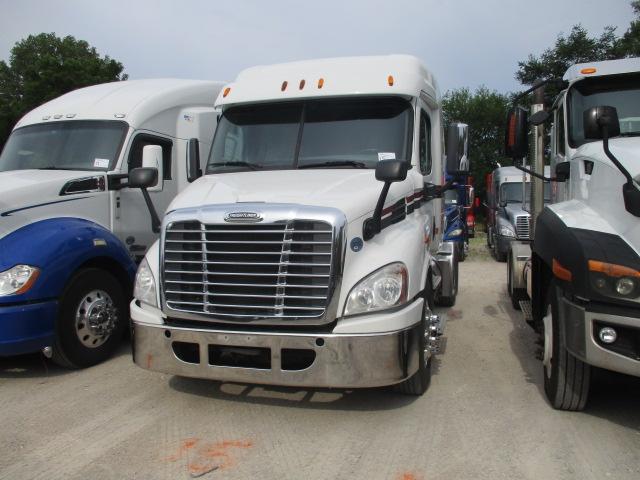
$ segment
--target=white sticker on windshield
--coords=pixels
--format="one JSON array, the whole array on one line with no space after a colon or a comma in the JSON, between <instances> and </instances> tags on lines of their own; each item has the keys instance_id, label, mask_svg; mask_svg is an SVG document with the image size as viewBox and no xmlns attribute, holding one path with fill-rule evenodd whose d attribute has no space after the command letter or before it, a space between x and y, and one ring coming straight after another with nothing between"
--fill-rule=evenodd
<instances>
[{"instance_id":1,"label":"white sticker on windshield","mask_svg":"<svg viewBox=\"0 0 640 480\"><path fill-rule=\"evenodd\" d=\"M395 153L396 152L378 152L378 160L380 161L384 160L388 160L395 159L396 158Z\"/></svg>"},{"instance_id":2,"label":"white sticker on windshield","mask_svg":"<svg viewBox=\"0 0 640 480\"><path fill-rule=\"evenodd\" d=\"M110 159L95 158L94 163L94 167L97 168L108 168L110 163Z\"/></svg>"}]
</instances>

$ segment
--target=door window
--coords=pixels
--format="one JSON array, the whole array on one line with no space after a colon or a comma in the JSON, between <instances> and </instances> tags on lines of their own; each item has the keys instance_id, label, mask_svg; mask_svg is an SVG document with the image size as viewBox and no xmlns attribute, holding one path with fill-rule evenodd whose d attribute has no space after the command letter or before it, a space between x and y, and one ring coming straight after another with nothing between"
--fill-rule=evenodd
<instances>
[{"instance_id":1,"label":"door window","mask_svg":"<svg viewBox=\"0 0 640 480\"><path fill-rule=\"evenodd\" d=\"M432 167L431 144L431 130L430 119L427 113L423 110L421 110L420 121L419 146L419 152L420 170L423 175L427 175L431 173Z\"/></svg>"}]
</instances>

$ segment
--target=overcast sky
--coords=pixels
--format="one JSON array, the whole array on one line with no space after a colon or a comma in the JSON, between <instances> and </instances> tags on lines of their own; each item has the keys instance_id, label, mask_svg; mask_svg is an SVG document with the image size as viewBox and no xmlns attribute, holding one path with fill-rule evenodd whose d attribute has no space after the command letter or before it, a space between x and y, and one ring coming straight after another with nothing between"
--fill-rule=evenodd
<instances>
[{"instance_id":1,"label":"overcast sky","mask_svg":"<svg viewBox=\"0 0 640 480\"><path fill-rule=\"evenodd\" d=\"M498 91L508 91L520 88L513 76L519 61L552 45L560 32L568 33L574 24L581 23L593 34L600 34L606 25L618 26L618 34L623 34L634 16L628 0L394 0L381 1L373 0L226 0L0 0L0 59L7 60L14 43L30 34L53 32L86 40L101 53L121 61L131 78L170 77L232 80L241 69L255 65L334 56L406 53L418 56L437 77L443 91L464 86L476 87L483 84Z\"/></svg>"}]
</instances>

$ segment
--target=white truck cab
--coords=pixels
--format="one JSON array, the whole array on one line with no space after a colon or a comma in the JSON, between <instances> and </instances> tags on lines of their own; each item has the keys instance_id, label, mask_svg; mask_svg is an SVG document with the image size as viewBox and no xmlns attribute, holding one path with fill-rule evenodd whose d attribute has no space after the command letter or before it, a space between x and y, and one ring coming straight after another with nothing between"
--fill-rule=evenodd
<instances>
[{"instance_id":1,"label":"white truck cab","mask_svg":"<svg viewBox=\"0 0 640 480\"><path fill-rule=\"evenodd\" d=\"M433 299L448 302L455 293L453 245L442 243L442 199L445 156L440 93L435 79L414 56L334 58L251 68L240 73L236 81L223 89L215 105L222 113L204 175L176 197L167 210L159 242L152 246L138 271L132 309L134 361L142 368L179 375L254 383L325 387L366 387L399 384L406 393L421 394L428 386L431 356L436 352L443 325L432 311ZM466 125L453 124L449 133L449 173L468 172Z\"/></svg>"},{"instance_id":2,"label":"white truck cab","mask_svg":"<svg viewBox=\"0 0 640 480\"><path fill-rule=\"evenodd\" d=\"M509 292L523 308L527 319L544 335L544 353L545 391L552 407L567 410L582 410L588 399L592 366L640 377L640 208L640 58L576 64L568 69L564 77L566 89L557 96L550 111L544 113L541 101L534 109L539 111L531 117L537 139L542 138L543 124L547 117L554 122L551 131L551 203L543 209L540 201L533 213L535 220L531 245L513 244L509 262ZM525 111L516 109L509 115L507 147L520 158L526 149L527 120ZM533 191L542 190L543 148L536 148L538 153L533 160Z\"/></svg>"},{"instance_id":3,"label":"white truck cab","mask_svg":"<svg viewBox=\"0 0 640 480\"><path fill-rule=\"evenodd\" d=\"M25 115L14 128L0 156L0 355L11 355L42 350L61 364L78 367L89 366L107 358L116 346L128 322L128 300L131 296L136 265L157 237L149 217L147 197L156 211L163 212L176 194L198 176L200 158L206 159L216 125L214 102L223 84L217 82L168 79L155 79L108 83L76 90L46 103ZM157 172L156 181L142 192L128 181L129 175L142 167L151 168Z\"/></svg>"}]
</instances>

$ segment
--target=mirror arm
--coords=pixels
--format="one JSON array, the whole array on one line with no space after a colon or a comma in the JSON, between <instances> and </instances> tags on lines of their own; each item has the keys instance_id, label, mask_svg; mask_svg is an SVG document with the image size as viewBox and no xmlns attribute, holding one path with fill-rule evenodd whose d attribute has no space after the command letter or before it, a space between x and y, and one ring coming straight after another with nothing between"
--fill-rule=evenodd
<instances>
[{"instance_id":1,"label":"mirror arm","mask_svg":"<svg viewBox=\"0 0 640 480\"><path fill-rule=\"evenodd\" d=\"M160 227L161 223L156 210L152 202L149 194L146 187L141 187L142 194L143 196L151 217L152 230L155 234L160 232Z\"/></svg>"},{"instance_id":2,"label":"mirror arm","mask_svg":"<svg viewBox=\"0 0 640 480\"><path fill-rule=\"evenodd\" d=\"M373 216L365 221L363 227L363 237L365 241L370 240L381 231L382 213L384 205L391 183L392 182L385 182L375 208Z\"/></svg>"},{"instance_id":3,"label":"mirror arm","mask_svg":"<svg viewBox=\"0 0 640 480\"><path fill-rule=\"evenodd\" d=\"M633 179L631 175L628 171L619 161L612 153L609 148L609 140L608 129L605 125L602 128L602 135L603 147L604 151L607 156L618 169L625 177L628 185L633 185Z\"/></svg>"},{"instance_id":4,"label":"mirror arm","mask_svg":"<svg viewBox=\"0 0 640 480\"><path fill-rule=\"evenodd\" d=\"M525 167L517 165L514 165L516 168L534 177L542 180L546 182L557 181L559 180L555 177L545 177L545 176L535 172Z\"/></svg>"}]
</instances>

